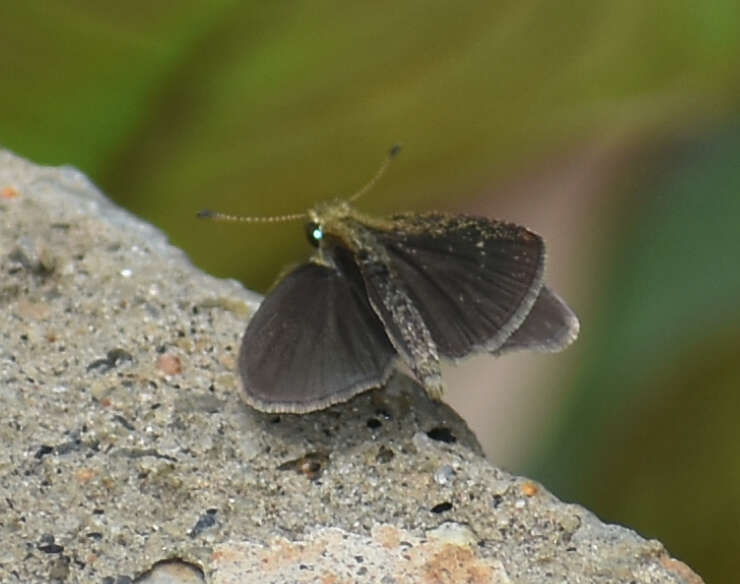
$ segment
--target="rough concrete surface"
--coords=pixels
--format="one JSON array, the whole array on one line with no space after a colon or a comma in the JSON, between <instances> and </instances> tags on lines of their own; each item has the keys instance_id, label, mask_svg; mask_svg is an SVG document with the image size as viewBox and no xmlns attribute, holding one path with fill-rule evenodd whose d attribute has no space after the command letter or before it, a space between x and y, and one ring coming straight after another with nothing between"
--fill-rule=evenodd
<instances>
[{"instance_id":1,"label":"rough concrete surface","mask_svg":"<svg viewBox=\"0 0 740 584\"><path fill-rule=\"evenodd\" d=\"M398 375L387 389L365 393L349 403L304 416L259 414L242 403L233 367L241 333L259 298L234 282L214 279L193 267L182 252L170 246L162 233L112 204L74 169L39 167L0 150L0 458L0 582L195 583L347 582L522 583L701 583L688 567L670 557L658 541L646 541L628 529L602 523L586 509L558 501L538 484L497 469L483 458L479 445L462 420L444 404L431 403L415 385Z\"/></svg>"}]
</instances>

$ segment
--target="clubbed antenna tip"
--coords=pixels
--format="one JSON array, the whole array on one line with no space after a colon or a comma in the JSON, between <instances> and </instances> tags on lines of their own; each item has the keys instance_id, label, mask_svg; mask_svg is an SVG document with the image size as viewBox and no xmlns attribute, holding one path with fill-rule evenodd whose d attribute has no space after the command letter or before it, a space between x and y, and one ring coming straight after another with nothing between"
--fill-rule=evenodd
<instances>
[{"instance_id":1,"label":"clubbed antenna tip","mask_svg":"<svg viewBox=\"0 0 740 584\"><path fill-rule=\"evenodd\" d=\"M349 202L354 202L368 192L382 176L393 159L401 151L401 144L395 144L389 151L384 161L383 161L373 177L368 182L368 183L348 199Z\"/></svg>"}]
</instances>

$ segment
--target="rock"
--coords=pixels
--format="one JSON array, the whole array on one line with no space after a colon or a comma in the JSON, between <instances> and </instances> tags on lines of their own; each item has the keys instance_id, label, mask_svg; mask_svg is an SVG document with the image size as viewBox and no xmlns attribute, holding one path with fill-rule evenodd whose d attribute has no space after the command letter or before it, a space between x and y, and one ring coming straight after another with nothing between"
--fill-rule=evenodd
<instances>
[{"instance_id":1,"label":"rock","mask_svg":"<svg viewBox=\"0 0 740 584\"><path fill-rule=\"evenodd\" d=\"M628 529L604 524L583 507L562 503L533 481L508 474L488 463L465 423L444 404L430 402L421 389L399 375L385 389L366 393L348 403L305 416L260 414L242 403L233 367L246 319L260 299L235 282L218 280L199 271L156 229L115 206L74 169L38 167L7 152L0 152L0 402L3 414L0 430L0 582L210 583L329 582L572 582L699 583L701 579L654 541L646 541Z\"/></svg>"}]
</instances>

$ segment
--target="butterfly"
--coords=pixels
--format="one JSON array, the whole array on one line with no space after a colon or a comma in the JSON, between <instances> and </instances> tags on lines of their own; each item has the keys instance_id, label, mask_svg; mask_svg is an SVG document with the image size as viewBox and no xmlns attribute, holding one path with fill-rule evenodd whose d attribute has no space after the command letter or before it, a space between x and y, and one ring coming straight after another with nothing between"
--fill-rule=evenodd
<instances>
[{"instance_id":1,"label":"butterfly","mask_svg":"<svg viewBox=\"0 0 740 584\"><path fill-rule=\"evenodd\" d=\"M238 368L247 403L260 411L279 413L306 413L344 402L361 392L384 385L401 363L435 400L443 394L440 359L458 360L477 353L500 354L511 350L526 349L555 352L563 349L576 339L580 322L565 302L544 283L545 246L541 237L523 226L482 217L433 212L396 214L385 218L368 217L350 204L370 188L397 152L395 147L369 184L349 199L323 202L306 213L264 220L306 219L306 236L316 250L309 260L286 274L266 296L248 324L239 350ZM202 211L200 217L230 220L262 220Z\"/></svg>"}]
</instances>

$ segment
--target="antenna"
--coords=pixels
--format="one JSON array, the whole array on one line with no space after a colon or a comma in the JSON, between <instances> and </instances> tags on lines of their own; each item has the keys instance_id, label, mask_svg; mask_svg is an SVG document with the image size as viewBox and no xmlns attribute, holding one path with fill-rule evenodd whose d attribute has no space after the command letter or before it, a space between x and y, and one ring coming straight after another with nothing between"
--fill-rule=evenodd
<instances>
[{"instance_id":1,"label":"antenna","mask_svg":"<svg viewBox=\"0 0 740 584\"><path fill-rule=\"evenodd\" d=\"M257 223L271 223L292 221L307 218L307 213L297 213L275 216L244 216L228 214L205 209L198 212L196 216L201 219L205 219L228 222Z\"/></svg>"},{"instance_id":2,"label":"antenna","mask_svg":"<svg viewBox=\"0 0 740 584\"><path fill-rule=\"evenodd\" d=\"M347 200L351 203L355 201L371 190L384 174L391 162L399 153L401 149L401 145L396 143L388 152L385 158L372 178L358 191Z\"/></svg>"},{"instance_id":3,"label":"antenna","mask_svg":"<svg viewBox=\"0 0 740 584\"><path fill-rule=\"evenodd\" d=\"M248 216L234 215L205 209L200 211L196 214L197 218L226 222L257 223L272 223L293 221L308 218L308 214L304 212L273 216ZM372 178L358 191L349 198L347 202L353 202L371 190L384 174L393 159L397 156L401 149L401 145L396 143L388 152L385 158Z\"/></svg>"}]
</instances>

